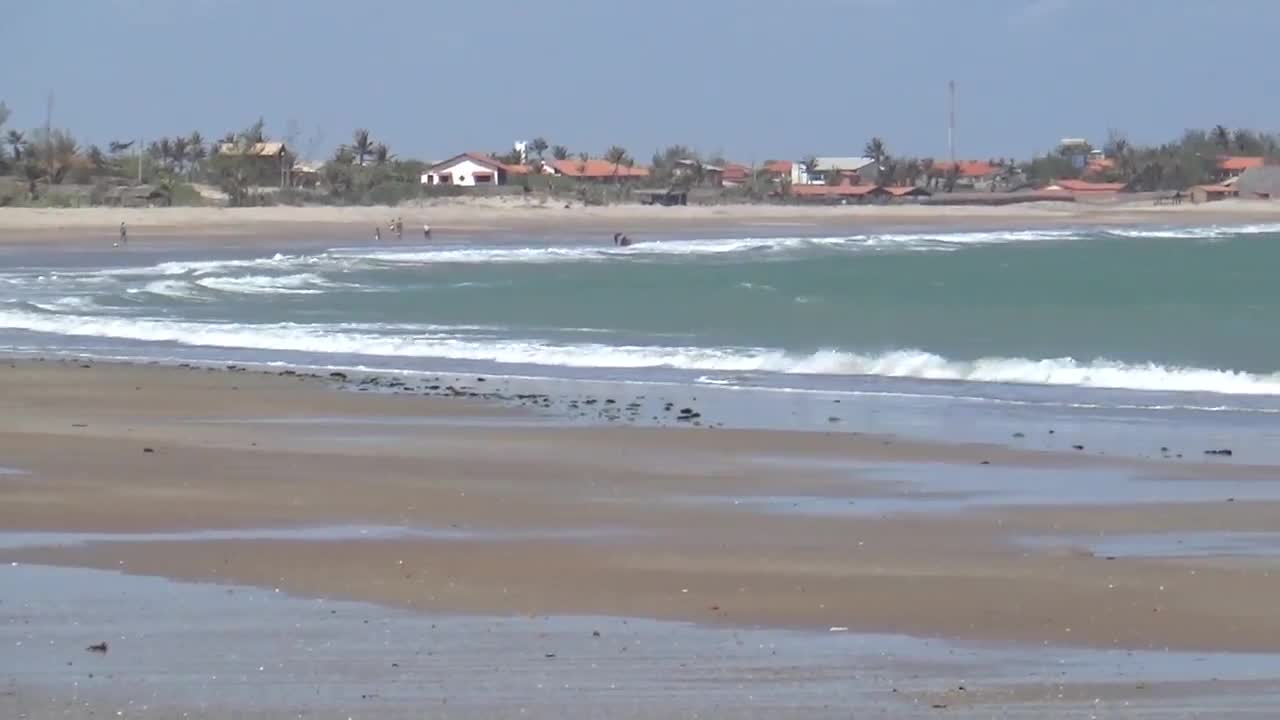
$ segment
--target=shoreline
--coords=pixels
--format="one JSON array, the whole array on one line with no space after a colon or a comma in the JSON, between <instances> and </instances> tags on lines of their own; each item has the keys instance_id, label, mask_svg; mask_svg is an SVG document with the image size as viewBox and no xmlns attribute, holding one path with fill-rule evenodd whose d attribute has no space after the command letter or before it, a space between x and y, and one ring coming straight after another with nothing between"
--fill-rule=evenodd
<instances>
[{"instance_id":1,"label":"shoreline","mask_svg":"<svg viewBox=\"0 0 1280 720\"><path fill-rule=\"evenodd\" d=\"M695 621L719 626L831 627L983 641L1110 647L1280 651L1280 627L1263 600L1280 588L1280 579L1208 558L1170 561L1134 556L1110 560L1061 543L1035 552L1012 542L1013 535L1113 531L1139 525L1152 532L1262 531L1280 501L1223 504L1220 500L1164 505L1004 507L845 516L755 510L739 500L780 494L851 499L854 506L902 493L870 477L817 467L769 468L750 459L759 453L795 458L910 463L998 472L1046 464L1054 472L1121 471L1132 464L1111 459L823 433L468 423L457 419L515 417L475 399L334 391L324 379L146 366L17 361L0 371L6 421L0 424L0 463L17 471L0 479L7 491L0 526L13 530L130 532L375 525L455 532L446 538L134 540L1 551L4 561L124 570L136 574L281 588L304 597L342 597L415 610L516 614L601 614ZM432 423L392 422L383 419L432 418ZM1181 467L1189 478L1206 464Z\"/></svg>"},{"instance_id":2,"label":"shoreline","mask_svg":"<svg viewBox=\"0 0 1280 720\"><path fill-rule=\"evenodd\" d=\"M1145 203L1043 203L998 207L946 206L851 206L735 205L668 208L625 205L594 207L486 203L477 201L393 207L145 208L0 209L0 247L95 247L114 239L120 221L130 227L130 246L203 247L254 247L266 241L298 243L371 242L371 228L399 215L407 228L404 241L384 237L383 244L422 242L421 225L430 223L435 242L484 234L504 235L545 232L611 233L621 228L632 234L709 230L754 232L769 229L867 231L996 230L1074 226L1078 227L1241 224L1280 222L1280 204L1267 201L1225 201L1208 204L1158 208Z\"/></svg>"}]
</instances>

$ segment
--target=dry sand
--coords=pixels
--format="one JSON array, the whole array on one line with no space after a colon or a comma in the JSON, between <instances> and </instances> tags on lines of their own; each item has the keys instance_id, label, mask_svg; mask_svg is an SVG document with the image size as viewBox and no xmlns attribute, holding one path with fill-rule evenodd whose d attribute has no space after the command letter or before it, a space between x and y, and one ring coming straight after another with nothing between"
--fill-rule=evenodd
<instances>
[{"instance_id":1,"label":"dry sand","mask_svg":"<svg viewBox=\"0 0 1280 720\"><path fill-rule=\"evenodd\" d=\"M1068 225L1231 224L1280 221L1280 202L1235 200L1200 205L1154 206L1148 202L1032 203L1005 207L881 206L816 207L769 205L690 206L669 208L632 205L589 207L551 202L456 199L399 207L150 208L0 209L0 244L44 244L52 241L93 243L114 239L120 221L129 223L131 244L152 241L168 243L197 236L215 236L222 243L311 238L371 239L374 225L383 225L383 241L391 240L385 224L397 215L404 220L406 240L421 240L421 226L429 222L436 238L453 233L496 232L626 232L633 234L714 227L763 230L771 227L910 228L1019 228Z\"/></svg>"},{"instance_id":2,"label":"dry sand","mask_svg":"<svg viewBox=\"0 0 1280 720\"><path fill-rule=\"evenodd\" d=\"M441 537L310 540L231 538L213 541L119 542L2 551L0 559L280 588L300 595L347 598L430 612L620 615L724 624L887 631L975 640L1105 647L1280 651L1280 617L1273 611L1280 578L1268 560L1239 565L1203 560L1104 559L1085 552L1028 551L1010 543L1012 531L1050 533L1105 529L1255 529L1278 509L1274 503L1205 503L1166 519L1163 506L1056 508L848 518L750 512L726 502L679 502L679 498L877 492L874 485L816 470L766 468L748 461L754 454L976 464L981 457L997 467L1094 465L1108 461L974 446L928 445L863 436L686 429L585 428L504 423L506 411L461 400L335 392L323 380L168 368L18 361L0 365L0 465L28 473L0 475L0 527L6 530L150 532L194 529L386 525L436 529Z\"/></svg>"}]
</instances>

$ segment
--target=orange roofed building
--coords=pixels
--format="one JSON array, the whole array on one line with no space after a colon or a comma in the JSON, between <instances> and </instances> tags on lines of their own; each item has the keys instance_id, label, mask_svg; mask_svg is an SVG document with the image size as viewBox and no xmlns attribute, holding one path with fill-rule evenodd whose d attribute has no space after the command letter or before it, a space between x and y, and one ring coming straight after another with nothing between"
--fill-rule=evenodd
<instances>
[{"instance_id":1,"label":"orange roofed building","mask_svg":"<svg viewBox=\"0 0 1280 720\"><path fill-rule=\"evenodd\" d=\"M612 163L602 159L567 159L547 161L543 163L543 173L551 175L598 182L627 181L636 181L649 177L649 168Z\"/></svg>"},{"instance_id":2,"label":"orange roofed building","mask_svg":"<svg viewBox=\"0 0 1280 720\"><path fill-rule=\"evenodd\" d=\"M1125 191L1126 187L1125 183L1104 183L1070 179L1061 179L1053 182L1043 189L1050 191L1064 191L1072 193L1113 193Z\"/></svg>"},{"instance_id":3,"label":"orange roofed building","mask_svg":"<svg viewBox=\"0 0 1280 720\"><path fill-rule=\"evenodd\" d=\"M1224 180L1238 176L1250 169L1263 167L1266 163L1265 158L1258 156L1220 156L1216 162L1220 180Z\"/></svg>"}]
</instances>

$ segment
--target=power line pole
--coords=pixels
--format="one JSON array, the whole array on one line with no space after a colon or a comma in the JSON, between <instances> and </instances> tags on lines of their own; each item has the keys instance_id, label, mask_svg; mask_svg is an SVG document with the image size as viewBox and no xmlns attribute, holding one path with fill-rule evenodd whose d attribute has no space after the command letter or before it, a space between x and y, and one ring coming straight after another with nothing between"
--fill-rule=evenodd
<instances>
[{"instance_id":1,"label":"power line pole","mask_svg":"<svg viewBox=\"0 0 1280 720\"><path fill-rule=\"evenodd\" d=\"M950 163L954 167L956 162L955 145L956 105L956 85L954 80L948 81L948 150Z\"/></svg>"},{"instance_id":2,"label":"power line pole","mask_svg":"<svg viewBox=\"0 0 1280 720\"><path fill-rule=\"evenodd\" d=\"M143 159L142 154L143 150L141 137L136 139L137 157L137 184L141 186L143 177Z\"/></svg>"},{"instance_id":3,"label":"power line pole","mask_svg":"<svg viewBox=\"0 0 1280 720\"><path fill-rule=\"evenodd\" d=\"M54 171L53 137L52 136L52 118L54 103L54 97L51 91L47 97L45 130L46 156L46 160L48 167L48 183L53 184Z\"/></svg>"}]
</instances>

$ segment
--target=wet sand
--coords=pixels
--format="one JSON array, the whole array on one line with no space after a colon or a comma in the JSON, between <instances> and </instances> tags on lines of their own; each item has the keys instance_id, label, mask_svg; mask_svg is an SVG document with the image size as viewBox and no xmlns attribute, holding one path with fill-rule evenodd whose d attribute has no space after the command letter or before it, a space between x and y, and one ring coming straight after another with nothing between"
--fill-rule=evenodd
<instances>
[{"instance_id":1,"label":"wet sand","mask_svg":"<svg viewBox=\"0 0 1280 720\"><path fill-rule=\"evenodd\" d=\"M421 226L431 224L434 240L473 233L537 235L541 233L612 233L623 229L630 235L694 230L733 231L758 234L839 228L859 232L899 229L934 230L1028 228L1032 227L1239 224L1280 222L1280 202L1233 200L1200 205L1154 206L1149 200L1065 203L1044 202L998 207L952 206L848 206L744 205L695 206L671 208L622 205L599 207L565 206L557 203L460 199L400 207L145 208L0 209L0 246L87 246L115 240L120 221L130 227L130 246L254 247L288 241L294 244L371 241L374 226L384 226L383 242L396 242L384 228L392 217L403 218L406 242L422 242Z\"/></svg>"},{"instance_id":2,"label":"wet sand","mask_svg":"<svg viewBox=\"0 0 1280 720\"><path fill-rule=\"evenodd\" d=\"M606 616L692 623L710 629L773 628L820 635L832 628L978 644L1208 653L1204 674L1178 678L1170 696L1214 697L1222 652L1258 653L1249 666L1269 679L1279 669L1280 623L1273 600L1280 588L1274 556L1249 545L1247 562L1228 561L1231 551L1156 552L1088 541L1099 533L1123 541L1126 534L1266 533L1280 504L1272 468L1201 461L1140 460L985 445L932 443L869 435L565 424L532 408L415 393L359 392L335 379L61 361L0 363L0 560L7 564L103 569L134 575L264 588L298 597L367 602L424 616ZM1012 704L1044 697L1006 678L990 682ZM1081 699L1104 678L1074 678L1065 696ZM972 699L950 699L941 685L920 689L931 701L956 707ZM11 624L23 616L6 599L0 610ZM1098 693L1128 701L1131 693L1113 688ZM7 697L33 697L22 681ZM1068 493L1073 476L1090 491Z\"/></svg>"},{"instance_id":3,"label":"wet sand","mask_svg":"<svg viewBox=\"0 0 1280 720\"><path fill-rule=\"evenodd\" d=\"M404 613L362 603L300 598L253 587L182 584L109 572L21 566L0 568L11 616L22 618L0 624L0 714L7 718L124 716L141 718L424 717L816 718L957 716L962 717L1058 717L1084 707L1098 716L1186 716L1189 707L1218 716L1259 717L1280 685L1280 670L1271 656L976 645L892 635L744 628L724 629L686 623L594 616L525 617ZM105 654L84 649L105 641ZM1212 666L1215 679L1204 678L1206 665Z\"/></svg>"}]
</instances>

